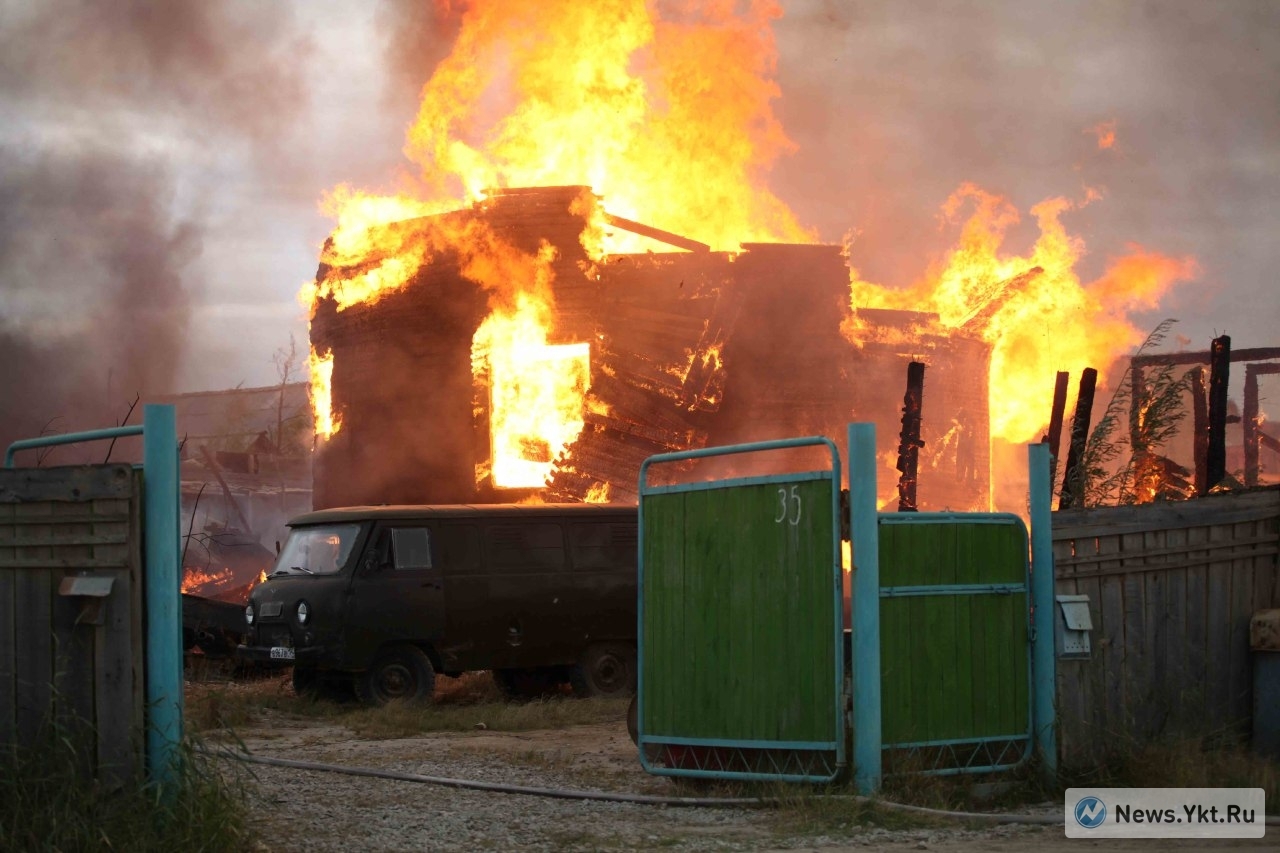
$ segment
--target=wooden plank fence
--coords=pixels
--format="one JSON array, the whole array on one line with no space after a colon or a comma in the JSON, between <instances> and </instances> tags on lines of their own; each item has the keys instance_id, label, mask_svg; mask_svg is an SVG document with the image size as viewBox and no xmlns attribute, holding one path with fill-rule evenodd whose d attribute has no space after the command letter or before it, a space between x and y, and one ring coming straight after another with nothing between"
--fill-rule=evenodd
<instances>
[{"instance_id":1,"label":"wooden plank fence","mask_svg":"<svg viewBox=\"0 0 1280 853\"><path fill-rule=\"evenodd\" d=\"M1064 763L1087 763L1112 750L1166 735L1239 737L1248 733L1251 717L1251 666L1247 625L1254 611L1280 606L1280 486L1213 495L1191 501L1060 511L1052 519L1057 594L1088 594L1093 625L1091 659L1058 661L1058 696L1061 752Z\"/></svg>"},{"instance_id":2,"label":"wooden plank fence","mask_svg":"<svg viewBox=\"0 0 1280 853\"><path fill-rule=\"evenodd\" d=\"M87 767L108 784L125 779L142 770L142 739L144 720L141 494L142 474L126 464L0 470L0 747L35 744L56 724L61 732L83 739ZM106 591L106 596L76 594Z\"/></svg>"}]
</instances>

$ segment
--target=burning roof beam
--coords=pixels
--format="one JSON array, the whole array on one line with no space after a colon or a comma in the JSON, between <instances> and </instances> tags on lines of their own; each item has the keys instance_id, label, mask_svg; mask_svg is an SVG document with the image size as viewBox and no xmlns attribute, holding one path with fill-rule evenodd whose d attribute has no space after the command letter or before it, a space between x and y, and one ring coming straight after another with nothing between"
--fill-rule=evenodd
<instances>
[{"instance_id":1,"label":"burning roof beam","mask_svg":"<svg viewBox=\"0 0 1280 853\"><path fill-rule=\"evenodd\" d=\"M706 244L666 231L621 217L606 213L605 218L608 224L626 231L693 252L710 252L710 246Z\"/></svg>"},{"instance_id":2,"label":"burning roof beam","mask_svg":"<svg viewBox=\"0 0 1280 853\"><path fill-rule=\"evenodd\" d=\"M982 303L958 327L964 335L979 336L993 317L1011 298L1024 291L1044 272L1042 267L1036 266L1014 277L997 282L984 292Z\"/></svg>"}]
</instances>

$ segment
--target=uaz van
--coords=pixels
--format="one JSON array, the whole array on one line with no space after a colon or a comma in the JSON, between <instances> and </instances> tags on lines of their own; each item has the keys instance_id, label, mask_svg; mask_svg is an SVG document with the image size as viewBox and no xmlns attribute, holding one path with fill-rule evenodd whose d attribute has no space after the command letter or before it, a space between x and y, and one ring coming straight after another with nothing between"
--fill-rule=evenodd
<instances>
[{"instance_id":1,"label":"uaz van","mask_svg":"<svg viewBox=\"0 0 1280 853\"><path fill-rule=\"evenodd\" d=\"M489 670L507 694L534 692L568 681L579 694L601 696L629 696L635 688L637 517L636 506L567 504L560 505L394 506L329 509L298 516L269 576L253 590L244 614L249 627L238 656L249 661L282 660L294 663L294 686L300 693L319 685L351 681L362 701L380 704L396 698L424 700L431 696L437 672L452 677L468 671Z\"/></svg>"}]
</instances>

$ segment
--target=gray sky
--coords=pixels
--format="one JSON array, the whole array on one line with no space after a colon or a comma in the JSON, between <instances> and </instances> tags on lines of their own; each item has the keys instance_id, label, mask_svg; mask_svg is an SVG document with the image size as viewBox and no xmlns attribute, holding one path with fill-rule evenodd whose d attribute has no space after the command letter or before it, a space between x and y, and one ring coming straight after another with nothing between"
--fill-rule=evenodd
<instances>
[{"instance_id":1,"label":"gray sky","mask_svg":"<svg viewBox=\"0 0 1280 853\"><path fill-rule=\"evenodd\" d=\"M321 193L343 181L368 190L393 188L420 87L451 35L428 5L407 0L147 3L140 0L54 0L37 4L0 0L0 340L10 400L87 384L98 401L132 400L132 390L196 390L277 382L273 353L294 335L305 348L305 321L294 295L316 270L319 248L331 225L316 209ZM1134 320L1144 330L1171 316L1189 348L1205 349L1214 333L1231 333L1235 348L1280 345L1280 304L1274 283L1280 192L1280 1L1240 0L941 2L796 2L776 24L782 97L774 107L799 151L776 165L769 185L805 223L834 243L856 228L852 261L871 281L906 286L955 238L938 224L939 205L965 180L1010 197L1022 212L1048 196L1081 197L1085 185L1104 189L1105 199L1063 219L1088 245L1080 276L1088 282L1131 242L1172 256L1195 255L1202 269L1200 281L1179 287L1158 311ZM1114 120L1117 146L1102 152L1087 128ZM1035 234L1026 226L1011 233L1009 251L1024 251Z\"/></svg>"}]
</instances>

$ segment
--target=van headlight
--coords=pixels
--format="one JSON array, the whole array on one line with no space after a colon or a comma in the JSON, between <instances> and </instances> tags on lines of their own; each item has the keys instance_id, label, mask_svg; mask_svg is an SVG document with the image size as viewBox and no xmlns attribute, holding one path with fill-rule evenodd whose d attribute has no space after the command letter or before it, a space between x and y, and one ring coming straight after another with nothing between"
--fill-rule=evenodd
<instances>
[{"instance_id":1,"label":"van headlight","mask_svg":"<svg viewBox=\"0 0 1280 853\"><path fill-rule=\"evenodd\" d=\"M246 605L244 614L246 623L250 626L254 625L255 618L254 605L251 603Z\"/></svg>"},{"instance_id":2,"label":"van headlight","mask_svg":"<svg viewBox=\"0 0 1280 853\"><path fill-rule=\"evenodd\" d=\"M305 601L299 601L296 608L296 616L297 620L300 625L306 625L309 619L309 606Z\"/></svg>"}]
</instances>

